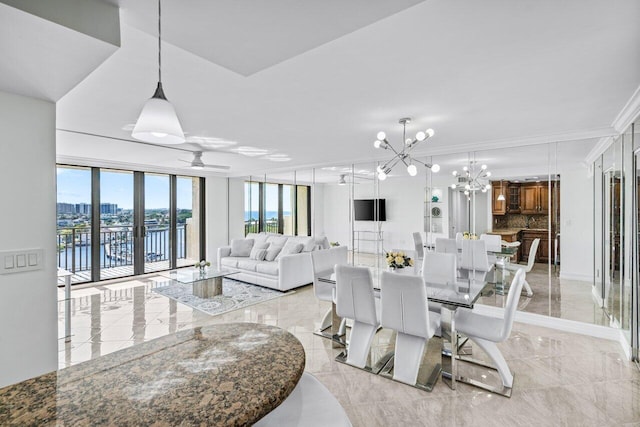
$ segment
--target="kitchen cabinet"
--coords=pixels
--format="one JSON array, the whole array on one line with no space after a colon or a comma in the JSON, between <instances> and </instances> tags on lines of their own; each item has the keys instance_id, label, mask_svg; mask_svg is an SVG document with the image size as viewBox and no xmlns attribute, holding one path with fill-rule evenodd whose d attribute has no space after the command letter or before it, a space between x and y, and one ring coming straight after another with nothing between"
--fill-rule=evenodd
<instances>
[{"instance_id":1,"label":"kitchen cabinet","mask_svg":"<svg viewBox=\"0 0 640 427\"><path fill-rule=\"evenodd\" d=\"M521 260L528 263L529 252L532 244L536 238L540 238L540 242L536 253L535 262L546 263L554 256L549 254L549 239L548 230L522 230Z\"/></svg>"},{"instance_id":2,"label":"kitchen cabinet","mask_svg":"<svg viewBox=\"0 0 640 427\"><path fill-rule=\"evenodd\" d=\"M507 200L498 200L500 194L504 195L506 199L507 195L507 182L496 181L491 183L492 189L492 215L505 215L507 212Z\"/></svg>"},{"instance_id":3,"label":"kitchen cabinet","mask_svg":"<svg viewBox=\"0 0 640 427\"><path fill-rule=\"evenodd\" d=\"M521 195L520 197L521 188L520 184L516 183L508 183L508 195L506 195L507 199L507 212L511 214L521 213Z\"/></svg>"},{"instance_id":4,"label":"kitchen cabinet","mask_svg":"<svg viewBox=\"0 0 640 427\"><path fill-rule=\"evenodd\" d=\"M538 183L529 183L521 185L520 191L521 197L521 214L549 214L549 202L548 198L549 194L548 181Z\"/></svg>"}]
</instances>

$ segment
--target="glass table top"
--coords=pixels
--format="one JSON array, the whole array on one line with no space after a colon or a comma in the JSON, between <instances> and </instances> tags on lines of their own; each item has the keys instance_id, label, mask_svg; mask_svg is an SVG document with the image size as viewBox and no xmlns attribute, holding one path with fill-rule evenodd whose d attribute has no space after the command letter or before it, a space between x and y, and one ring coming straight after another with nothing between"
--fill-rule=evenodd
<instances>
[{"instance_id":1,"label":"glass table top","mask_svg":"<svg viewBox=\"0 0 640 427\"><path fill-rule=\"evenodd\" d=\"M191 267L160 273L163 276L186 284L211 279L220 278L238 273L237 271L227 270L224 269L220 270L213 268L207 268L202 271L196 268Z\"/></svg>"}]
</instances>

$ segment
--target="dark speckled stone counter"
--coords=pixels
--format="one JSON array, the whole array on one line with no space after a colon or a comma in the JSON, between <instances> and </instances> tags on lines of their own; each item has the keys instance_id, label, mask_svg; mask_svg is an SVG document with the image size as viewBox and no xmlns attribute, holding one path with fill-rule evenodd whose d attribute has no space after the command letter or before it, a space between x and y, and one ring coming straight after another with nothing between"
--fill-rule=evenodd
<instances>
[{"instance_id":1,"label":"dark speckled stone counter","mask_svg":"<svg viewBox=\"0 0 640 427\"><path fill-rule=\"evenodd\" d=\"M302 345L293 335L279 328L260 324L234 323L202 327L170 335L55 372L50 373L0 389L0 425L55 425L68 426L91 425L137 426L142 425L166 426L173 425L250 425L278 406L294 389L304 370L305 354Z\"/></svg>"}]
</instances>

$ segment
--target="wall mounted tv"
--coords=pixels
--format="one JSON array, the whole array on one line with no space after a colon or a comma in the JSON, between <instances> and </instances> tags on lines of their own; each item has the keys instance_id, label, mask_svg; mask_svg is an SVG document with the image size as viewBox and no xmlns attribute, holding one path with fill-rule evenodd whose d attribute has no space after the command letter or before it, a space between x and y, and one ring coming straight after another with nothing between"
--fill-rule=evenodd
<instances>
[{"instance_id":1,"label":"wall mounted tv","mask_svg":"<svg viewBox=\"0 0 640 427\"><path fill-rule=\"evenodd\" d=\"M354 220L359 221L374 221L376 213L376 203L377 205L377 219L380 221L386 221L386 216L385 199L361 199L359 200L354 200Z\"/></svg>"}]
</instances>

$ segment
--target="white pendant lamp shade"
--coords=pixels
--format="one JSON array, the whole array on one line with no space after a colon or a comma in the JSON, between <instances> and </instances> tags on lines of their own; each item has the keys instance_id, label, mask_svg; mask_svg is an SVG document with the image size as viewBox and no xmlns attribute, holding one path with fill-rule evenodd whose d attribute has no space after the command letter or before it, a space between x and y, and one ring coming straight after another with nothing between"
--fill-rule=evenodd
<instances>
[{"instance_id":1,"label":"white pendant lamp shade","mask_svg":"<svg viewBox=\"0 0 640 427\"><path fill-rule=\"evenodd\" d=\"M184 132L183 131L175 110L171 103L167 99L162 89L161 57L162 44L161 41L161 0L158 0L158 82L156 90L151 99L146 102L140 114L132 133L133 138L146 142L160 144L180 144L185 142Z\"/></svg>"},{"instance_id":2,"label":"white pendant lamp shade","mask_svg":"<svg viewBox=\"0 0 640 427\"><path fill-rule=\"evenodd\" d=\"M153 97L146 102L135 125L132 135L136 139L147 142L161 144L180 144L185 142L184 133L174 108L172 104L166 99L162 90L162 84L158 82L158 87Z\"/></svg>"}]
</instances>

